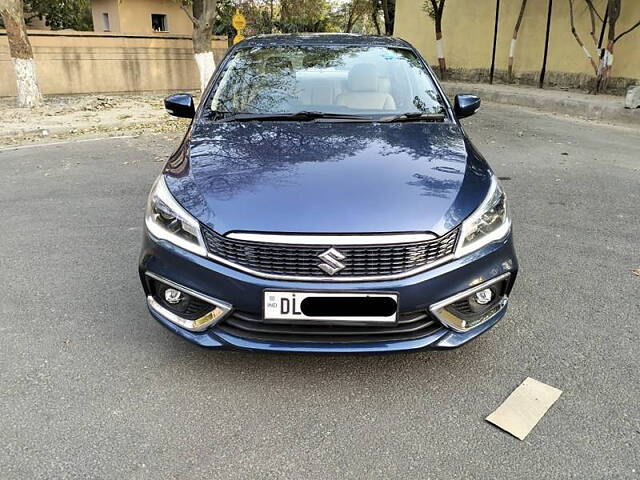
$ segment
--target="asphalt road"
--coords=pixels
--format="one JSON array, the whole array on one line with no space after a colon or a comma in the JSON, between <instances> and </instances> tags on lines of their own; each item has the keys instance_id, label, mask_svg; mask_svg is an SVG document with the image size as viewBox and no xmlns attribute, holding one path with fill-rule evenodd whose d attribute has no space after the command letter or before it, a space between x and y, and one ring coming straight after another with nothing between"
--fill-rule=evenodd
<instances>
[{"instance_id":1,"label":"asphalt road","mask_svg":"<svg viewBox=\"0 0 640 480\"><path fill-rule=\"evenodd\" d=\"M0 479L79 478L629 478L640 478L640 373L639 368L640 278L630 270L640 267L640 132L571 121L494 105L465 122L472 137L491 162L509 195L521 268L507 318L471 344L455 351L379 356L299 356L214 352L200 349L176 337L154 322L146 311L136 269L144 204L148 188L177 139L174 135L101 140L0 151ZM525 441L519 441L483 421L527 375L565 391Z\"/></svg>"}]
</instances>

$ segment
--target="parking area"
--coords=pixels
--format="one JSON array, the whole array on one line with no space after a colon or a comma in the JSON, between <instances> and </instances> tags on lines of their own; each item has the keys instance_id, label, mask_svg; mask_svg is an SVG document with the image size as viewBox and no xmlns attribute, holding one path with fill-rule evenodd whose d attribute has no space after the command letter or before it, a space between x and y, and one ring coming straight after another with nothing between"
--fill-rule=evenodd
<instances>
[{"instance_id":1,"label":"parking area","mask_svg":"<svg viewBox=\"0 0 640 480\"><path fill-rule=\"evenodd\" d=\"M458 476L465 478L637 478L640 474L639 356L640 277L631 271L640 267L640 131L564 119L512 107L489 105L464 123L471 137L497 172L508 195L521 270L505 320L464 348L452 351L376 356L297 356L207 351L189 344L156 324L147 313L136 270L146 195L165 158L180 138L174 134L77 141L18 149L0 149L0 452L0 478L444 478ZM528 437L522 442L483 421L528 375L565 392Z\"/></svg>"}]
</instances>

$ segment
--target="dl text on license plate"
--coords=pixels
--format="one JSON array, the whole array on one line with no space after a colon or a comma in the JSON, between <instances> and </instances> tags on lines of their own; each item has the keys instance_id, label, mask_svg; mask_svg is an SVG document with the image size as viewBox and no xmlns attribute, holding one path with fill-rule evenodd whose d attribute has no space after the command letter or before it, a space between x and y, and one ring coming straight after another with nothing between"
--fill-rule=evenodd
<instances>
[{"instance_id":1,"label":"dl text on license plate","mask_svg":"<svg viewBox=\"0 0 640 480\"><path fill-rule=\"evenodd\" d=\"M398 297L397 293L377 292L339 292L335 293L319 292L265 291L263 302L264 320L305 320L355 322L385 322L392 323L397 320L398 304Z\"/></svg>"}]
</instances>

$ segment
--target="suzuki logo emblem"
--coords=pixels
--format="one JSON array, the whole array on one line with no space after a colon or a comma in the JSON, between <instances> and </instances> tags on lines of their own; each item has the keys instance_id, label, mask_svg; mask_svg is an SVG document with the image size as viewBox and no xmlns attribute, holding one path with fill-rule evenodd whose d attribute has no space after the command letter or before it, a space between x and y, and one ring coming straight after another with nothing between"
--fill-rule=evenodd
<instances>
[{"instance_id":1,"label":"suzuki logo emblem","mask_svg":"<svg viewBox=\"0 0 640 480\"><path fill-rule=\"evenodd\" d=\"M329 275L333 275L347 267L340 260L347 258L343 254L334 248L329 249L318 256L324 263L319 264L318 267Z\"/></svg>"}]
</instances>

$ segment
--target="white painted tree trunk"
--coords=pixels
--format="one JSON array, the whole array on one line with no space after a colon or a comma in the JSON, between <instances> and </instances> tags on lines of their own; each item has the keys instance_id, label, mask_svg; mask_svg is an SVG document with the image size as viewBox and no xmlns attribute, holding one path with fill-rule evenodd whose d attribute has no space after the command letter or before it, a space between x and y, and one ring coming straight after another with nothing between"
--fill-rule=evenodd
<instances>
[{"instance_id":1,"label":"white painted tree trunk","mask_svg":"<svg viewBox=\"0 0 640 480\"><path fill-rule=\"evenodd\" d=\"M444 41L442 37L442 33L436 32L436 51L439 65L440 77L441 81L445 79L446 71L446 61L445 56Z\"/></svg>"},{"instance_id":2,"label":"white painted tree trunk","mask_svg":"<svg viewBox=\"0 0 640 480\"><path fill-rule=\"evenodd\" d=\"M38 105L42 102L42 97L38 87L35 62L33 58L26 59L14 58L12 60L16 77L17 91L17 103L19 107L26 107L31 108Z\"/></svg>"},{"instance_id":3,"label":"white painted tree trunk","mask_svg":"<svg viewBox=\"0 0 640 480\"><path fill-rule=\"evenodd\" d=\"M509 83L511 83L513 79L513 73L514 57L516 49L517 41L517 36L514 36L511 41L510 46L508 60L508 69L507 78Z\"/></svg>"},{"instance_id":4,"label":"white painted tree trunk","mask_svg":"<svg viewBox=\"0 0 640 480\"><path fill-rule=\"evenodd\" d=\"M16 78L17 94L17 106L22 107L33 107L40 104L42 100L37 81L36 69L32 47L29 40L24 17L23 0L0 0L0 12L6 31L9 49L9 55L12 61Z\"/></svg>"},{"instance_id":5,"label":"white painted tree trunk","mask_svg":"<svg viewBox=\"0 0 640 480\"><path fill-rule=\"evenodd\" d=\"M213 52L210 51L193 54L199 71L201 93L203 93L215 70L215 62Z\"/></svg>"}]
</instances>

